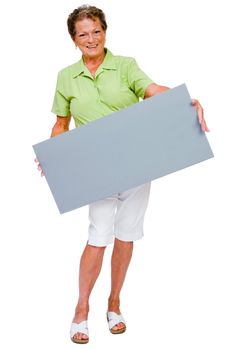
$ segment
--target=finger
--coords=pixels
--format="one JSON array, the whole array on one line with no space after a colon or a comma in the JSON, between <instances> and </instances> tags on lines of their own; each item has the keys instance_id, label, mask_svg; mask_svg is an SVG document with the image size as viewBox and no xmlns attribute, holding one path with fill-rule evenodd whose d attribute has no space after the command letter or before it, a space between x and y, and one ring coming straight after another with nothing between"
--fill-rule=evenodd
<instances>
[{"instance_id":1,"label":"finger","mask_svg":"<svg viewBox=\"0 0 237 350\"><path fill-rule=\"evenodd\" d=\"M45 175L43 171L41 173L41 177L44 177Z\"/></svg>"},{"instance_id":2,"label":"finger","mask_svg":"<svg viewBox=\"0 0 237 350\"><path fill-rule=\"evenodd\" d=\"M199 105L202 109L202 107L199 101L195 99L191 99L192 104L195 105Z\"/></svg>"},{"instance_id":3,"label":"finger","mask_svg":"<svg viewBox=\"0 0 237 350\"><path fill-rule=\"evenodd\" d=\"M199 101L195 99L192 99L191 102L193 106L200 106L202 109L202 107Z\"/></svg>"},{"instance_id":4,"label":"finger","mask_svg":"<svg viewBox=\"0 0 237 350\"><path fill-rule=\"evenodd\" d=\"M207 127L205 119L203 119L201 125L202 131L209 131L209 129Z\"/></svg>"},{"instance_id":5,"label":"finger","mask_svg":"<svg viewBox=\"0 0 237 350\"><path fill-rule=\"evenodd\" d=\"M204 118L204 111L200 103L196 99L192 99L192 103L195 107L197 111L199 123L200 123L202 131L207 132L209 132L210 131L206 124L206 122Z\"/></svg>"},{"instance_id":6,"label":"finger","mask_svg":"<svg viewBox=\"0 0 237 350\"><path fill-rule=\"evenodd\" d=\"M199 103L197 103L196 105L197 115L198 113L198 118L200 125L204 120L204 113L203 109Z\"/></svg>"},{"instance_id":7,"label":"finger","mask_svg":"<svg viewBox=\"0 0 237 350\"><path fill-rule=\"evenodd\" d=\"M34 159L35 162L39 162L37 158Z\"/></svg>"},{"instance_id":8,"label":"finger","mask_svg":"<svg viewBox=\"0 0 237 350\"><path fill-rule=\"evenodd\" d=\"M210 131L206 124L206 122L204 118L201 125L202 129L202 131L207 132L209 132Z\"/></svg>"},{"instance_id":9,"label":"finger","mask_svg":"<svg viewBox=\"0 0 237 350\"><path fill-rule=\"evenodd\" d=\"M41 165L39 164L37 168L38 168L39 171L43 170L42 169Z\"/></svg>"},{"instance_id":10,"label":"finger","mask_svg":"<svg viewBox=\"0 0 237 350\"><path fill-rule=\"evenodd\" d=\"M190 100L192 101L192 104L196 109L199 122L201 125L203 118L203 109L199 102L200 101L198 101L195 99Z\"/></svg>"}]
</instances>

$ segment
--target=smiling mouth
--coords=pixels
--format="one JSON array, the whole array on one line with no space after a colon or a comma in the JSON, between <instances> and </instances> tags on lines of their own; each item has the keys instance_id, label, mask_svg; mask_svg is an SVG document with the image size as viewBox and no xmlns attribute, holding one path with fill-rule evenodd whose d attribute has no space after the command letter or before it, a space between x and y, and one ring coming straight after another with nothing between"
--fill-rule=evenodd
<instances>
[{"instance_id":1,"label":"smiling mouth","mask_svg":"<svg viewBox=\"0 0 237 350\"><path fill-rule=\"evenodd\" d=\"M98 44L94 45L87 45L86 47L90 49L97 48Z\"/></svg>"}]
</instances>

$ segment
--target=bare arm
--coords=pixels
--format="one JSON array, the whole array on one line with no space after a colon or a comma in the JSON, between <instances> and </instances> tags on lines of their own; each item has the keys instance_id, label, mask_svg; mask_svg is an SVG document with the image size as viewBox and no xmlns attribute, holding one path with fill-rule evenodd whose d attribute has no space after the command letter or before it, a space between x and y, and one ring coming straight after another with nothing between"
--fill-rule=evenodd
<instances>
[{"instance_id":1,"label":"bare arm","mask_svg":"<svg viewBox=\"0 0 237 350\"><path fill-rule=\"evenodd\" d=\"M71 118L71 116L65 117L57 116L57 119L55 124L52 129L51 136L52 137L56 136L69 130L69 126Z\"/></svg>"},{"instance_id":2,"label":"bare arm","mask_svg":"<svg viewBox=\"0 0 237 350\"><path fill-rule=\"evenodd\" d=\"M151 84L146 88L145 93L144 99L148 98L157 94L165 91L170 89L170 88L163 86L153 83Z\"/></svg>"}]
</instances>

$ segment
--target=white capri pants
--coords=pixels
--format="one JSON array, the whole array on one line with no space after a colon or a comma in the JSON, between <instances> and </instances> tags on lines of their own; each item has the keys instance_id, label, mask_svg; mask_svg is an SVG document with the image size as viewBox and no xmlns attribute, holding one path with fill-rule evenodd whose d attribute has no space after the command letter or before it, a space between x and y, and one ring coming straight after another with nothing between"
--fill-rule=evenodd
<instances>
[{"instance_id":1,"label":"white capri pants","mask_svg":"<svg viewBox=\"0 0 237 350\"><path fill-rule=\"evenodd\" d=\"M143 227L144 217L148 202L150 192L151 182L149 182L144 184L106 198L89 204L89 218L90 222L88 230L88 240L87 244L100 247L105 246L113 242L114 237L122 241L134 241L140 239L144 236Z\"/></svg>"}]
</instances>

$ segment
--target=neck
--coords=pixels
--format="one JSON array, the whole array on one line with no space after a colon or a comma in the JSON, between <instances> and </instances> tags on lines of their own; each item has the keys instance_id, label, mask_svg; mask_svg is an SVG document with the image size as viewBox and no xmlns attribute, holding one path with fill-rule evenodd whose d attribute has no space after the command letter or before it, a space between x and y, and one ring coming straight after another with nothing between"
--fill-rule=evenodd
<instances>
[{"instance_id":1,"label":"neck","mask_svg":"<svg viewBox=\"0 0 237 350\"><path fill-rule=\"evenodd\" d=\"M83 60L85 65L94 66L98 66L103 62L105 55L105 49L102 54L98 56L94 57L82 56Z\"/></svg>"}]
</instances>

